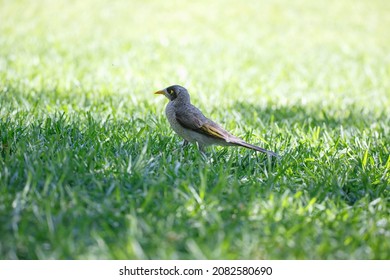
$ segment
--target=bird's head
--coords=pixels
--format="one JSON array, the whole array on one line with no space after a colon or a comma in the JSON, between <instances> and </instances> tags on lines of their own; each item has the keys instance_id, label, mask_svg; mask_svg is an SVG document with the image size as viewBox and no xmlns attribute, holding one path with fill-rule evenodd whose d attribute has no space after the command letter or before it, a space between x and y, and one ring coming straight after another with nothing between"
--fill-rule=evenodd
<instances>
[{"instance_id":1,"label":"bird's head","mask_svg":"<svg viewBox=\"0 0 390 280\"><path fill-rule=\"evenodd\" d=\"M179 102L184 103L190 103L190 97L188 91L184 87L177 85L173 85L161 90L154 93L157 94L162 94L164 95L171 101Z\"/></svg>"}]
</instances>

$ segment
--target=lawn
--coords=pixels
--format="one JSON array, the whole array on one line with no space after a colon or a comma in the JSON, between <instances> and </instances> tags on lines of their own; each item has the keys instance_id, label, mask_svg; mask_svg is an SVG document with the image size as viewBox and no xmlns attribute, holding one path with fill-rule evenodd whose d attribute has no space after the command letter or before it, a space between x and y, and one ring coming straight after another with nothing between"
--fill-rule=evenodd
<instances>
[{"instance_id":1,"label":"lawn","mask_svg":"<svg viewBox=\"0 0 390 280\"><path fill-rule=\"evenodd\" d=\"M390 2L386 0L338 1L281 0L273 1L151 1L98 1L0 0L0 259L390 259L390 31ZM213 147L207 150L207 158L201 156L196 146L181 147L182 140L171 131L164 112L168 99L152 93L173 84L180 84L189 90L193 102L206 115L249 142L277 152L281 155L280 160L272 160L265 155L241 148Z\"/></svg>"}]
</instances>

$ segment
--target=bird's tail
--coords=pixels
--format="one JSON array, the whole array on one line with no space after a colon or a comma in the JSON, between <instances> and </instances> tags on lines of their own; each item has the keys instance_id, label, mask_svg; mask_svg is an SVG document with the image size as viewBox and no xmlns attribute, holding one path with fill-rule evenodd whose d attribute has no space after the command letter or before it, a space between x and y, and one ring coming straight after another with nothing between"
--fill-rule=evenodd
<instances>
[{"instance_id":1,"label":"bird's tail","mask_svg":"<svg viewBox=\"0 0 390 280\"><path fill-rule=\"evenodd\" d=\"M248 143L240 139L240 140L232 142L233 143L236 145L251 149L253 149L253 150L268 154L268 155L276 157L278 157L280 156L276 153L265 149Z\"/></svg>"}]
</instances>

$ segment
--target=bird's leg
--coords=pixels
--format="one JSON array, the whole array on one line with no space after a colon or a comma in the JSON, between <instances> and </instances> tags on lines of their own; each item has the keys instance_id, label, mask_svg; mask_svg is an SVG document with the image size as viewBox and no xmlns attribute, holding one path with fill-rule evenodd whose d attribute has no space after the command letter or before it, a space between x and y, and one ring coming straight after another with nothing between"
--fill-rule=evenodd
<instances>
[{"instance_id":1,"label":"bird's leg","mask_svg":"<svg viewBox=\"0 0 390 280\"><path fill-rule=\"evenodd\" d=\"M186 147L189 143L187 140L183 140L182 146L183 148Z\"/></svg>"},{"instance_id":2,"label":"bird's leg","mask_svg":"<svg viewBox=\"0 0 390 280\"><path fill-rule=\"evenodd\" d=\"M196 144L201 155L204 160L207 160L206 149L205 151L205 146L200 144L197 142Z\"/></svg>"}]
</instances>

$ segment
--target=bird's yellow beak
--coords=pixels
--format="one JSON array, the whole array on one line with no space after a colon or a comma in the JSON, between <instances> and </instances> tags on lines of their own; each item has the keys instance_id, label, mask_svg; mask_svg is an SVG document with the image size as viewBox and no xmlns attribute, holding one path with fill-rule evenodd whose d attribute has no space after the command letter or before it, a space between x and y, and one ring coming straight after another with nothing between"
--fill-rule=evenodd
<instances>
[{"instance_id":1,"label":"bird's yellow beak","mask_svg":"<svg viewBox=\"0 0 390 280\"><path fill-rule=\"evenodd\" d=\"M163 94L164 95L165 94L164 90L160 90L158 91L157 91L153 94Z\"/></svg>"}]
</instances>

